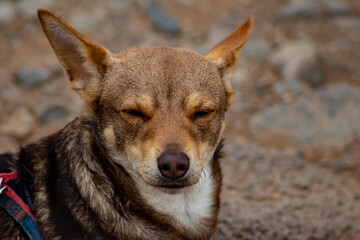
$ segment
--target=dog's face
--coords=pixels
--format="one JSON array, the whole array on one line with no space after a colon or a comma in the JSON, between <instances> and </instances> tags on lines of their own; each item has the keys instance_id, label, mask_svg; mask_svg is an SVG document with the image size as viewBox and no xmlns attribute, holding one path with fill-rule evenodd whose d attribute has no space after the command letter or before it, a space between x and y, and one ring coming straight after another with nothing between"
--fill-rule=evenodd
<instances>
[{"instance_id":1,"label":"dog's face","mask_svg":"<svg viewBox=\"0 0 360 240\"><path fill-rule=\"evenodd\" d=\"M176 188L194 184L199 180L201 171L209 165L210 160L224 129L224 116L226 104L226 94L223 82L215 65L199 54L188 50L182 49L158 47L132 49L114 56L112 65L105 76L100 97L100 117L106 138L121 157L122 163L137 173L147 183L153 186L169 188ZM165 159L163 164L165 169L161 169L161 157ZM171 164L180 169L171 170Z\"/></svg>"},{"instance_id":2,"label":"dog's face","mask_svg":"<svg viewBox=\"0 0 360 240\"><path fill-rule=\"evenodd\" d=\"M185 187L198 183L202 172L210 167L211 160L225 127L224 115L231 102L233 93L230 83L224 80L224 72L235 63L239 51L250 35L254 18L251 18L241 27L204 56L186 49L161 47L147 47L131 49L118 54L114 54L78 33L54 14L45 10L39 10L39 16L46 34L60 61L64 67L74 89L88 103L86 113L92 115L98 122L114 159L126 169L142 179L148 184L170 193L180 192Z\"/></svg>"}]
</instances>

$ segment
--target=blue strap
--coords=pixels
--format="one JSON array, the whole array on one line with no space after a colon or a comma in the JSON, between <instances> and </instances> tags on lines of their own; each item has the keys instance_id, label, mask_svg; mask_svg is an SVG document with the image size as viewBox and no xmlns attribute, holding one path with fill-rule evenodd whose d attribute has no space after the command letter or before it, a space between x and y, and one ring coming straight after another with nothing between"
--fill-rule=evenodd
<instances>
[{"instance_id":1,"label":"blue strap","mask_svg":"<svg viewBox=\"0 0 360 240\"><path fill-rule=\"evenodd\" d=\"M1 206L19 223L31 240L41 240L43 239L40 234L35 222L35 221L18 203L7 194L5 193L4 193L0 195L0 206Z\"/></svg>"},{"instance_id":2,"label":"blue strap","mask_svg":"<svg viewBox=\"0 0 360 240\"><path fill-rule=\"evenodd\" d=\"M43 239L40 234L36 225L35 219L12 197L6 192L3 192L0 196L0 206L4 208L21 226L24 230L30 239L31 240L43 240Z\"/></svg>"}]
</instances>

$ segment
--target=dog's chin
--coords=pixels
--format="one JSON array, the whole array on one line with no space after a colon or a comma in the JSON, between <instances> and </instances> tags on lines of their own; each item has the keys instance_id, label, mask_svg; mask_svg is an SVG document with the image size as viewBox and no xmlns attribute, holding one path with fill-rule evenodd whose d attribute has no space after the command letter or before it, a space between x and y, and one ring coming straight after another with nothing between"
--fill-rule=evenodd
<instances>
[{"instance_id":1,"label":"dog's chin","mask_svg":"<svg viewBox=\"0 0 360 240\"><path fill-rule=\"evenodd\" d=\"M161 191L168 194L178 194L183 193L188 186L180 186L182 187L178 186L158 186L157 188Z\"/></svg>"}]
</instances>

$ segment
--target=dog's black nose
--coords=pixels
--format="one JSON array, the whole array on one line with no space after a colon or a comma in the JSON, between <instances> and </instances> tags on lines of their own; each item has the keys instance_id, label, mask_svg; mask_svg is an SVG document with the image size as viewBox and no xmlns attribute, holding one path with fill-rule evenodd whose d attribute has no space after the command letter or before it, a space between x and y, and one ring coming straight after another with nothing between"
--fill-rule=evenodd
<instances>
[{"instance_id":1,"label":"dog's black nose","mask_svg":"<svg viewBox=\"0 0 360 240\"><path fill-rule=\"evenodd\" d=\"M158 168L163 176L169 179L174 180L178 179L184 176L187 172L189 168L190 162L189 158L183 153L168 153L164 152L157 160Z\"/></svg>"}]
</instances>

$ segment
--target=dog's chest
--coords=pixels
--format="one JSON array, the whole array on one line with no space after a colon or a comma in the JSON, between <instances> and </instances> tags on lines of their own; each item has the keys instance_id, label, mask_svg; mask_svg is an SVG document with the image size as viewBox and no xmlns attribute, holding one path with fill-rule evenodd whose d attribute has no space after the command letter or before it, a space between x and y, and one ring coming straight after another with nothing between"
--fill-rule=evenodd
<instances>
[{"instance_id":1,"label":"dog's chest","mask_svg":"<svg viewBox=\"0 0 360 240\"><path fill-rule=\"evenodd\" d=\"M214 196L214 181L209 172L204 172L198 183L186 189L184 193L176 194L168 194L158 191L152 193L145 191L143 195L149 205L153 206L157 211L170 216L183 226L190 230L199 228L201 223L204 223L204 219L211 218L213 214Z\"/></svg>"}]
</instances>

